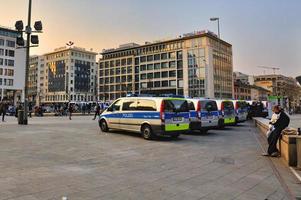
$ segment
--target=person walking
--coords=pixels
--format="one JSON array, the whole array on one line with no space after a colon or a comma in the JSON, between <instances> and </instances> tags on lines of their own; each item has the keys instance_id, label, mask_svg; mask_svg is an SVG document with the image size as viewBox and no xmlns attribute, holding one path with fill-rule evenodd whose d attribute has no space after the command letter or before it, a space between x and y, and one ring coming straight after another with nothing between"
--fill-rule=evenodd
<instances>
[{"instance_id":1,"label":"person walking","mask_svg":"<svg viewBox=\"0 0 301 200\"><path fill-rule=\"evenodd\" d=\"M3 99L1 105L1 109L0 113L2 113L2 122L6 121L5 120L5 116L8 108L8 105Z\"/></svg>"},{"instance_id":2,"label":"person walking","mask_svg":"<svg viewBox=\"0 0 301 200\"><path fill-rule=\"evenodd\" d=\"M93 120L95 120L97 116L98 117L100 114L100 105L97 103L95 111L95 114Z\"/></svg>"},{"instance_id":3,"label":"person walking","mask_svg":"<svg viewBox=\"0 0 301 200\"><path fill-rule=\"evenodd\" d=\"M68 106L69 116L69 120L72 120L72 118L73 106L70 102Z\"/></svg>"},{"instance_id":4,"label":"person walking","mask_svg":"<svg viewBox=\"0 0 301 200\"><path fill-rule=\"evenodd\" d=\"M271 126L272 124L274 128L273 130L270 134L268 138L268 144L269 144L268 148L267 153L263 154L263 156L279 157L280 156L279 151L276 146L279 139L283 130L288 126L290 122L290 118L288 116L280 107L281 106L275 106L274 109L276 115L277 113L278 117L278 118L276 122L270 122Z\"/></svg>"}]
</instances>

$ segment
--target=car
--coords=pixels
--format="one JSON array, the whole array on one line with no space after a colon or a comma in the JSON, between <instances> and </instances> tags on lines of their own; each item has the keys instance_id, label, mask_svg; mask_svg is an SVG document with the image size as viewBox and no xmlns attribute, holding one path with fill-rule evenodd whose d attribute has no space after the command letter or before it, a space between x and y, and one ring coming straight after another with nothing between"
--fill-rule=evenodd
<instances>
[{"instance_id":1,"label":"car","mask_svg":"<svg viewBox=\"0 0 301 200\"><path fill-rule=\"evenodd\" d=\"M248 103L246 101L242 100L232 100L232 101L234 105L235 112L236 118L235 116L236 123L246 122L245 121L247 120L248 112Z\"/></svg>"},{"instance_id":2,"label":"car","mask_svg":"<svg viewBox=\"0 0 301 200\"><path fill-rule=\"evenodd\" d=\"M189 127L189 110L187 101L183 98L161 97L124 97L116 100L106 109L101 114L99 118L99 123L100 129L104 132L114 129L137 132L141 133L144 139L153 139L157 136L168 136L176 138L182 133L188 131Z\"/></svg>"}]
</instances>

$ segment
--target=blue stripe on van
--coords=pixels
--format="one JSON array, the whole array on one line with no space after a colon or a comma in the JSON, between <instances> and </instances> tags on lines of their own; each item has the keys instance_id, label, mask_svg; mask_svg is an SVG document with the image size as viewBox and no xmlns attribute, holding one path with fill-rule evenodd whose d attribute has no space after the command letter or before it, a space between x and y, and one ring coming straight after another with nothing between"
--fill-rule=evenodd
<instances>
[{"instance_id":1,"label":"blue stripe on van","mask_svg":"<svg viewBox=\"0 0 301 200\"><path fill-rule=\"evenodd\" d=\"M201 117L207 117L209 114L209 112L207 111L201 111ZM210 115L213 116L217 116L218 118L219 114L220 116L219 111L212 111L211 113L210 111Z\"/></svg>"},{"instance_id":2,"label":"blue stripe on van","mask_svg":"<svg viewBox=\"0 0 301 200\"><path fill-rule=\"evenodd\" d=\"M160 112L128 112L124 113L117 113L105 114L101 115L101 117L112 118L127 118L144 119L160 119ZM171 119L174 117L180 117L189 118L189 114L188 112L172 113L165 112L165 119Z\"/></svg>"}]
</instances>

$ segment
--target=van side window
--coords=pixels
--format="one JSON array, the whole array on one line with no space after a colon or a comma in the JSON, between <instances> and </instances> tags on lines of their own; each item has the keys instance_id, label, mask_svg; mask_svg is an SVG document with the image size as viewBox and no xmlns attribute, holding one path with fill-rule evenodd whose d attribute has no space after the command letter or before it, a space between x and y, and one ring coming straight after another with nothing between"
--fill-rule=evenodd
<instances>
[{"instance_id":1,"label":"van side window","mask_svg":"<svg viewBox=\"0 0 301 200\"><path fill-rule=\"evenodd\" d=\"M112 107L113 111L119 111L121 106L121 102L119 99L118 101L114 103L111 107Z\"/></svg>"},{"instance_id":2,"label":"van side window","mask_svg":"<svg viewBox=\"0 0 301 200\"><path fill-rule=\"evenodd\" d=\"M137 105L137 110L142 111L155 111L157 110L155 101L150 100L146 100L140 99L142 100L138 100Z\"/></svg>"},{"instance_id":3,"label":"van side window","mask_svg":"<svg viewBox=\"0 0 301 200\"><path fill-rule=\"evenodd\" d=\"M134 100L126 100L128 101L124 101L122 107L122 111L135 111L136 109L136 101Z\"/></svg>"},{"instance_id":4,"label":"van side window","mask_svg":"<svg viewBox=\"0 0 301 200\"><path fill-rule=\"evenodd\" d=\"M191 101L187 101L188 105L188 109L191 110L195 110L195 107L193 102Z\"/></svg>"}]
</instances>

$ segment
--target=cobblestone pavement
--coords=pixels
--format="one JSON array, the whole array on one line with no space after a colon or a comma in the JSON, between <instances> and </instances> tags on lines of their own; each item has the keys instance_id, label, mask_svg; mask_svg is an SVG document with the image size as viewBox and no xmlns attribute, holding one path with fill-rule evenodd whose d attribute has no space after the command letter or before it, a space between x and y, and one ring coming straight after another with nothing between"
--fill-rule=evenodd
<instances>
[{"instance_id":1,"label":"cobblestone pavement","mask_svg":"<svg viewBox=\"0 0 301 200\"><path fill-rule=\"evenodd\" d=\"M65 195L69 200L110 199L177 199L181 200L200 199L237 199L241 200L288 199L284 190L270 166L267 159L261 156L261 150L254 136L255 128L252 127L252 123L245 123L237 127L232 127L225 130L213 130L204 135L196 134L181 135L178 140L164 139L153 141L146 141L136 134L119 132L105 134L100 132L97 122L90 117L74 117L72 121L65 118L35 118L30 120L30 126L17 126L15 118L8 118L6 123L0 122L0 199L32 200L61 199Z\"/></svg>"}]
</instances>

